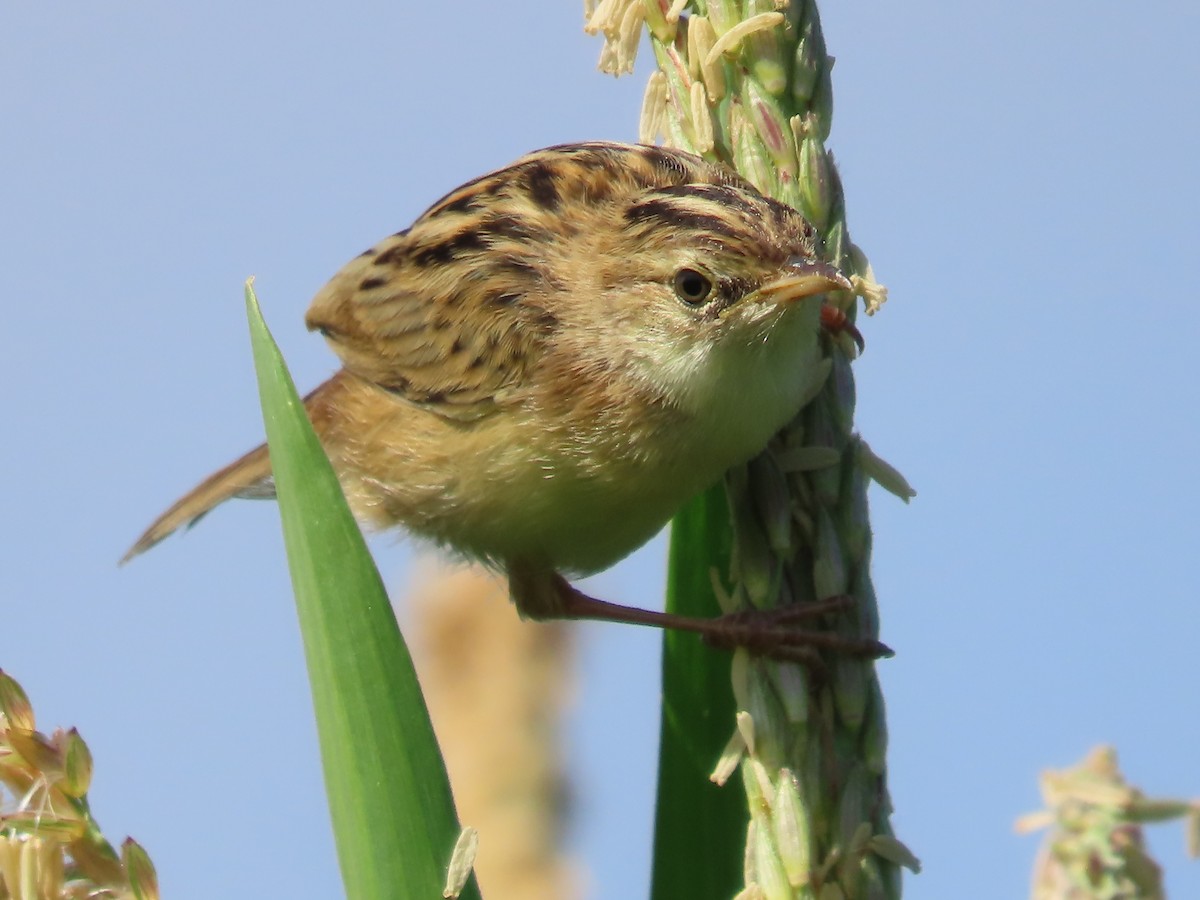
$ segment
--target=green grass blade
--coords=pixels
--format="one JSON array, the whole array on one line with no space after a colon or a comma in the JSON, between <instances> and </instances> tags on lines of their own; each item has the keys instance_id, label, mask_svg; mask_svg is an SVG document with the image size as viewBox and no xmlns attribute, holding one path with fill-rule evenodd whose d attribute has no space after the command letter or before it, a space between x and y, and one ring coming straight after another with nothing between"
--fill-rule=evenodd
<instances>
[{"instance_id":1,"label":"green grass blade","mask_svg":"<svg viewBox=\"0 0 1200 900\"><path fill-rule=\"evenodd\" d=\"M386 592L330 464L314 434L284 362L262 318L252 287L247 283L246 301L256 369L287 551L312 688L326 786L346 895L353 900L428 900L442 896L446 869L459 829L448 780L416 677ZM479 898L473 878L461 896Z\"/></svg>"},{"instance_id":2,"label":"green grass blade","mask_svg":"<svg viewBox=\"0 0 1200 900\"><path fill-rule=\"evenodd\" d=\"M709 781L709 776L732 731L735 709L730 687L730 652L708 648L694 635L665 630L663 638L663 699L652 891L652 900L727 900L737 892L742 881L746 818L744 793L736 776L722 788ZM667 592L667 610L681 614L709 617L721 613L708 575L712 567L727 573L731 533L724 485L718 485L692 502L673 519Z\"/></svg>"}]
</instances>

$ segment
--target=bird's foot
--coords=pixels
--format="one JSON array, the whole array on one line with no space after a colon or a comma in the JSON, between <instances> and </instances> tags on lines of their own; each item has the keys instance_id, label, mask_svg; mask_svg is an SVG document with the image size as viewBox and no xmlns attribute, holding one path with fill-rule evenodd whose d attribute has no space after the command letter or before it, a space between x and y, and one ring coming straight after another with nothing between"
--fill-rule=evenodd
<instances>
[{"instance_id":1,"label":"bird's foot","mask_svg":"<svg viewBox=\"0 0 1200 900\"><path fill-rule=\"evenodd\" d=\"M873 658L891 657L894 653L888 646L874 639L847 635L828 630L798 627L805 622L827 614L845 611L854 606L854 599L846 594L815 602L794 604L774 609L741 611L727 614L706 621L710 627L704 632L704 640L712 646L729 649L743 647L755 654L773 658L809 661L815 650L822 649L854 657Z\"/></svg>"},{"instance_id":2,"label":"bird's foot","mask_svg":"<svg viewBox=\"0 0 1200 900\"><path fill-rule=\"evenodd\" d=\"M629 623L696 633L712 646L727 649L743 647L752 653L772 658L804 662L815 662L817 649L862 658L890 657L894 652L884 644L871 638L855 637L824 630L796 627L805 621L851 608L855 602L851 596L841 596L769 610L748 610L710 618L695 617L618 605L597 599L581 592L560 576L554 575L557 601L553 611L542 611L538 618L588 619Z\"/></svg>"}]
</instances>

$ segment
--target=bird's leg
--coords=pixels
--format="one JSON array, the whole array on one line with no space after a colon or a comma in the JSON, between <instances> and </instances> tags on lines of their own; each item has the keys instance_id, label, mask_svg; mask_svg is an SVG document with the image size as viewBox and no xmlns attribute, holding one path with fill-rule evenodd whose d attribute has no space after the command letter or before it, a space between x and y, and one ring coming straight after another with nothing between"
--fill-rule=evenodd
<instances>
[{"instance_id":1,"label":"bird's leg","mask_svg":"<svg viewBox=\"0 0 1200 900\"><path fill-rule=\"evenodd\" d=\"M859 354L865 350L865 341L861 333L841 309L826 302L821 308L820 322L823 328L832 334L848 333L858 347Z\"/></svg>"},{"instance_id":2,"label":"bird's leg","mask_svg":"<svg viewBox=\"0 0 1200 900\"><path fill-rule=\"evenodd\" d=\"M774 610L754 610L727 614L711 618L695 617L618 605L592 597L580 591L556 573L548 573L549 579L537 576L544 573L510 568L510 587L513 598L522 613L536 619L587 619L635 624L692 632L700 635L711 645L728 649L743 647L758 655L790 659L803 658L802 651L821 648L854 656L872 658L892 656L890 648L874 639L849 637L828 632L795 627L799 622L848 608L854 601L849 597L835 597L813 603L797 604Z\"/></svg>"}]
</instances>

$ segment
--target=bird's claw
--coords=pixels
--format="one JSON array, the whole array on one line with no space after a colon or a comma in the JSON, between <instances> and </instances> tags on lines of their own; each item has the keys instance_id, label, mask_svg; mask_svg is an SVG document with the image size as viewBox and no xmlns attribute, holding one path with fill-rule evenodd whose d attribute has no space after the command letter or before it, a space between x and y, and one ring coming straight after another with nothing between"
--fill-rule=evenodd
<instances>
[{"instance_id":1,"label":"bird's claw","mask_svg":"<svg viewBox=\"0 0 1200 900\"><path fill-rule=\"evenodd\" d=\"M726 649L744 647L753 654L779 659L803 662L813 661L819 648L854 657L876 659L895 655L888 646L872 638L856 637L829 631L794 627L800 622L822 615L846 610L854 605L854 598L847 596L840 596L812 603L794 604L770 610L747 610L727 614L714 621L714 627L705 637L710 645Z\"/></svg>"}]
</instances>

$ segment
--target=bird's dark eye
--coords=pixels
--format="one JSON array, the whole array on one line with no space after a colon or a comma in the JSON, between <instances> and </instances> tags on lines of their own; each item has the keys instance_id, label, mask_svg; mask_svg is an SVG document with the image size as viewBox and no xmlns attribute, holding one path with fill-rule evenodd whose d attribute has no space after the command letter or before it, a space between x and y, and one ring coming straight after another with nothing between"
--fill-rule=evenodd
<instances>
[{"instance_id":1,"label":"bird's dark eye","mask_svg":"<svg viewBox=\"0 0 1200 900\"><path fill-rule=\"evenodd\" d=\"M674 278L674 289L679 299L684 303L691 306L701 305L709 296L713 286L710 279L696 270L685 268L678 271Z\"/></svg>"}]
</instances>

